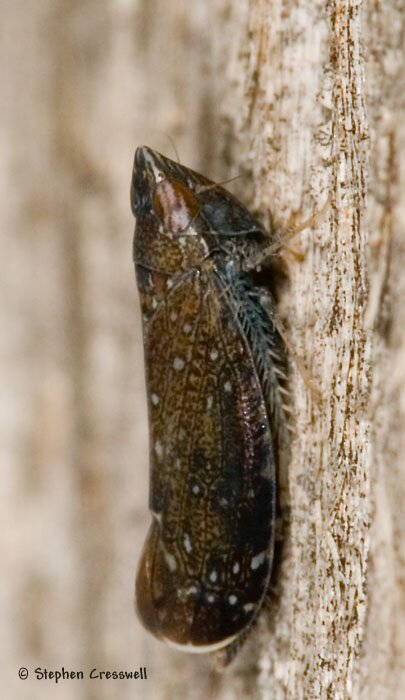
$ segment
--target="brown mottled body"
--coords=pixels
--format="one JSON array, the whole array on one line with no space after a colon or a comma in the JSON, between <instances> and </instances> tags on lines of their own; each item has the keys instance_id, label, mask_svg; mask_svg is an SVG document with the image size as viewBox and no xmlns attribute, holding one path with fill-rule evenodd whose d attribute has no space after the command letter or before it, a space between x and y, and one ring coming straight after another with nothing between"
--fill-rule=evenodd
<instances>
[{"instance_id":1,"label":"brown mottled body","mask_svg":"<svg viewBox=\"0 0 405 700\"><path fill-rule=\"evenodd\" d=\"M136 591L137 610L143 624L156 636L184 650L208 652L230 645L251 623L259 609L268 585L273 555L276 480L273 441L280 414L279 378L282 374L283 352L281 341L243 266L269 239L246 209L222 187L144 147L136 151L132 189L132 205L137 220L134 244L134 258L142 309L150 430L150 507L153 519L138 568ZM268 309L274 303L267 293L264 298Z\"/></svg>"}]
</instances>

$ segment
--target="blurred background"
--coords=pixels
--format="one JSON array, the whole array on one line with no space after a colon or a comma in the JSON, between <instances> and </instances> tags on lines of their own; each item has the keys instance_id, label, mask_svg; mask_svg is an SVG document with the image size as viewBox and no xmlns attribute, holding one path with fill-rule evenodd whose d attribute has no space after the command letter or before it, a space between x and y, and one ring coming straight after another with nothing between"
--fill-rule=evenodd
<instances>
[{"instance_id":1,"label":"blurred background","mask_svg":"<svg viewBox=\"0 0 405 700\"><path fill-rule=\"evenodd\" d=\"M194 0L191 12L188 0L27 0L23 3L4 0L1 5L1 203L2 269L0 277L1 310L1 396L0 407L2 576L0 580L2 695L10 700L61 698L151 698L189 696L188 685L199 676L201 698L214 692L207 662L169 651L144 633L133 612L133 590L136 564L148 525L148 438L141 331L131 251L134 223L129 204L129 187L135 146L145 143L175 158L168 135L174 140L181 162L217 179L237 174L228 170L226 119L221 121L216 76L222 61L213 37L215 24L226 20L219 3ZM34 679L34 668L61 669L74 670L134 670L146 666L149 681L41 681ZM18 680L18 669L23 666L30 672L27 680Z\"/></svg>"},{"instance_id":2,"label":"blurred background","mask_svg":"<svg viewBox=\"0 0 405 700\"><path fill-rule=\"evenodd\" d=\"M404 599L403 513L404 257L404 6L399 0L358 2L225 0L1 0L0 31L1 270L0 275L0 537L3 571L0 581L0 695L8 700L176 700L333 697L395 700L403 697ZM134 150L143 143L175 159L219 182L242 175L228 187L268 223L271 210L280 223L321 210L330 192L333 216L299 239L307 254L292 262L289 292L282 297L281 312L288 316L292 345L309 362L310 375L321 388L328 408L316 411L298 371L296 393L297 439L288 472L291 530L284 552L279 594L272 589L273 608L259 618L257 635L230 673L214 674L203 655L187 655L171 650L143 631L133 611L135 570L148 525L148 435L141 326L132 258L133 218L128 201ZM147 668L148 680L90 680L89 671L135 671ZM84 671L85 680L36 680L35 669L61 670ZM362 356L345 375L353 420L348 420L344 384L335 383L354 348ZM368 322L350 300L362 300L370 276ZM362 346L374 323L373 351ZM374 370L372 391L368 399L370 353ZM28 679L17 676L21 667L28 669ZM335 318L336 299L343 311Z\"/></svg>"}]
</instances>

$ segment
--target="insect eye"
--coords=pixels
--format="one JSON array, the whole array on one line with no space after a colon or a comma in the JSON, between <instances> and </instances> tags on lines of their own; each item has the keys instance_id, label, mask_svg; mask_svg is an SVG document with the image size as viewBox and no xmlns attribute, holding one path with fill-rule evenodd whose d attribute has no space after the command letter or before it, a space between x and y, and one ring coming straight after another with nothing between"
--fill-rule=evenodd
<instances>
[{"instance_id":1,"label":"insect eye","mask_svg":"<svg viewBox=\"0 0 405 700\"><path fill-rule=\"evenodd\" d=\"M200 205L197 196L188 188L178 181L170 179L167 179L160 182L156 187L153 199L153 208L156 215L163 225L165 230L175 233L179 233L185 231L200 211Z\"/></svg>"},{"instance_id":2,"label":"insect eye","mask_svg":"<svg viewBox=\"0 0 405 700\"><path fill-rule=\"evenodd\" d=\"M133 212L135 212L136 216L139 217L143 215L149 214L151 210L151 206L150 202L147 198L143 198L137 193L131 196L131 204Z\"/></svg>"}]
</instances>

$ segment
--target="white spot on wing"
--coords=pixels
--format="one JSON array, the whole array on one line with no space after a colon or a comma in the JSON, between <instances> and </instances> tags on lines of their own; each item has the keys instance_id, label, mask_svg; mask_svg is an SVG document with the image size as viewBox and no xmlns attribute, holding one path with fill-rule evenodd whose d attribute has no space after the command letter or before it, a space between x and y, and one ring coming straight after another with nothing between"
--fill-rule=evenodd
<instances>
[{"instance_id":1,"label":"white spot on wing","mask_svg":"<svg viewBox=\"0 0 405 700\"><path fill-rule=\"evenodd\" d=\"M168 566L170 571L173 572L176 570L177 566L176 558L171 554L165 550L164 554L164 558Z\"/></svg>"},{"instance_id":2,"label":"white spot on wing","mask_svg":"<svg viewBox=\"0 0 405 700\"><path fill-rule=\"evenodd\" d=\"M176 371L180 371L184 368L185 364L184 360L183 359L179 357L175 357L174 361L173 362L173 366Z\"/></svg>"},{"instance_id":3,"label":"white spot on wing","mask_svg":"<svg viewBox=\"0 0 405 700\"><path fill-rule=\"evenodd\" d=\"M251 563L251 570L255 570L261 566L264 562L266 558L266 551L263 551L258 554L252 558Z\"/></svg>"},{"instance_id":4,"label":"white spot on wing","mask_svg":"<svg viewBox=\"0 0 405 700\"><path fill-rule=\"evenodd\" d=\"M211 351L210 356L211 360L215 361L218 357L218 351L215 349Z\"/></svg>"},{"instance_id":5,"label":"white spot on wing","mask_svg":"<svg viewBox=\"0 0 405 700\"><path fill-rule=\"evenodd\" d=\"M184 547L187 553L189 553L192 551L192 547L190 538L187 532L184 536L183 541Z\"/></svg>"},{"instance_id":6,"label":"white spot on wing","mask_svg":"<svg viewBox=\"0 0 405 700\"><path fill-rule=\"evenodd\" d=\"M233 567L233 569L232 569L234 574L237 574L239 572L240 568L240 566L238 562L236 562Z\"/></svg>"},{"instance_id":7,"label":"white spot on wing","mask_svg":"<svg viewBox=\"0 0 405 700\"><path fill-rule=\"evenodd\" d=\"M217 572L216 570L212 570L209 576L210 581L212 582L216 582L218 577Z\"/></svg>"},{"instance_id":8,"label":"white spot on wing","mask_svg":"<svg viewBox=\"0 0 405 700\"><path fill-rule=\"evenodd\" d=\"M232 594L228 596L228 601L230 605L235 605L237 602L237 596L233 594Z\"/></svg>"},{"instance_id":9,"label":"white spot on wing","mask_svg":"<svg viewBox=\"0 0 405 700\"><path fill-rule=\"evenodd\" d=\"M160 441L158 439L155 443L154 448L156 454L159 459L161 459L163 456L163 451L164 453L163 447Z\"/></svg>"},{"instance_id":10,"label":"white spot on wing","mask_svg":"<svg viewBox=\"0 0 405 700\"><path fill-rule=\"evenodd\" d=\"M152 393L151 396L151 401L154 406L158 405L160 400L158 395L157 395L154 393Z\"/></svg>"},{"instance_id":11,"label":"white spot on wing","mask_svg":"<svg viewBox=\"0 0 405 700\"><path fill-rule=\"evenodd\" d=\"M231 383L228 381L227 380L224 384L224 388L225 392L231 392Z\"/></svg>"}]
</instances>

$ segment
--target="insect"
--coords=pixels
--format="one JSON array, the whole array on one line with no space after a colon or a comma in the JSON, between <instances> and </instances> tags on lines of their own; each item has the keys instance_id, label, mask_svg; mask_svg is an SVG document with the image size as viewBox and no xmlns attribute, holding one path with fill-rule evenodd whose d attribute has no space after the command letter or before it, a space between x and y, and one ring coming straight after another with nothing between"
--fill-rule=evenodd
<instances>
[{"instance_id":1,"label":"insect","mask_svg":"<svg viewBox=\"0 0 405 700\"><path fill-rule=\"evenodd\" d=\"M269 245L269 235L242 204L223 187L148 148L136 149L130 200L136 221L133 253L142 313L150 434L150 506L152 521L139 563L136 584L136 608L141 622L154 636L179 649L190 652L213 652L235 646L255 619L265 597L272 568L276 506L276 444L284 419L282 386L286 368L286 352L274 322L274 299L268 291L254 285L249 262Z\"/></svg>"}]
</instances>

